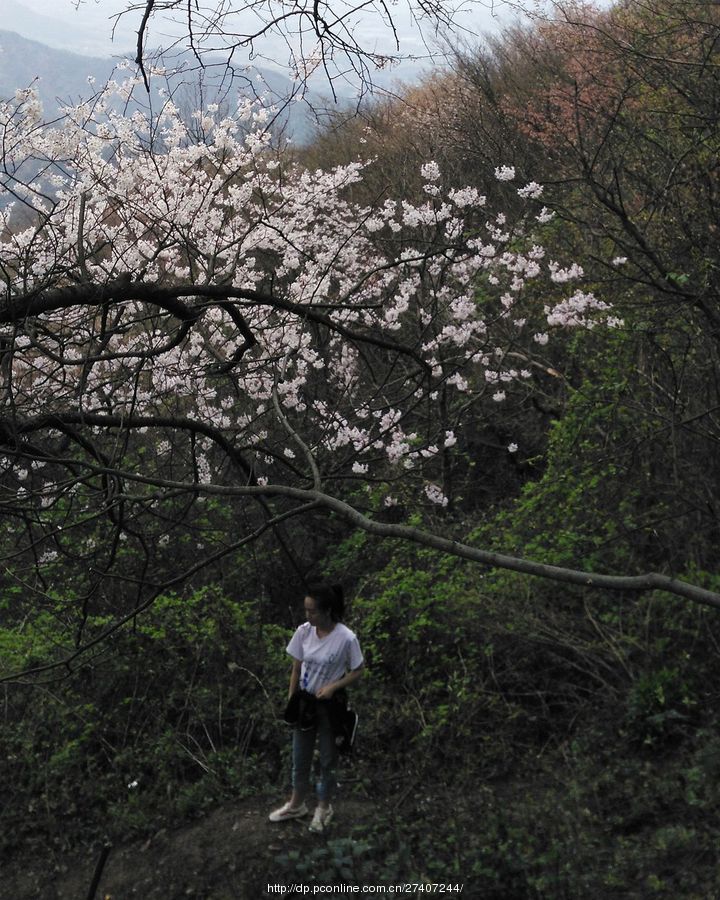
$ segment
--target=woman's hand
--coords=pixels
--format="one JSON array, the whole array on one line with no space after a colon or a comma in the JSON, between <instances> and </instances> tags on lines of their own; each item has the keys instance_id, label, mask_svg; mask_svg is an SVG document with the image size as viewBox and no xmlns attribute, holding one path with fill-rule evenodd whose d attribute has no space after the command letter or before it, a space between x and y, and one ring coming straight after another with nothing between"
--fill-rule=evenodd
<instances>
[{"instance_id":1,"label":"woman's hand","mask_svg":"<svg viewBox=\"0 0 720 900\"><path fill-rule=\"evenodd\" d=\"M316 695L317 699L322 700L330 700L335 693L336 687L334 684L325 685L318 690Z\"/></svg>"}]
</instances>

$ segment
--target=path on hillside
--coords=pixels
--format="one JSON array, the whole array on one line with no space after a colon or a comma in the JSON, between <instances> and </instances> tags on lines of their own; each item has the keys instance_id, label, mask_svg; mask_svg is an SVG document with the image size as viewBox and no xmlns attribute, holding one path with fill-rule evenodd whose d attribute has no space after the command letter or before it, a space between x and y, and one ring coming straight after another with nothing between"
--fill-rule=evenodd
<instances>
[{"instance_id":1,"label":"path on hillside","mask_svg":"<svg viewBox=\"0 0 720 900\"><path fill-rule=\"evenodd\" d=\"M251 798L213 810L199 820L175 829L163 829L149 839L111 848L94 900L189 900L260 900L267 885L277 881L277 858L295 849L310 851L327 840L348 835L354 826L363 821L371 821L375 805L369 801L341 800L336 807L336 817L326 837L308 833L309 818L275 825L268 821L268 813L278 802L277 798ZM86 900L100 853L58 860L53 867L49 860L38 858L32 871L12 865L4 869L0 883L0 900Z\"/></svg>"}]
</instances>

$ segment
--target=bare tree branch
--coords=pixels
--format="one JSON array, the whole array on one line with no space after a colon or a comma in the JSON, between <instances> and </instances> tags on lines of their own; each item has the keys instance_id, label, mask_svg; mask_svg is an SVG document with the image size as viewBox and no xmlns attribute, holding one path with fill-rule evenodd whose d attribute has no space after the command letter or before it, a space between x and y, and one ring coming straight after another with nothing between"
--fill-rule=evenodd
<instances>
[{"instance_id":1,"label":"bare tree branch","mask_svg":"<svg viewBox=\"0 0 720 900\"><path fill-rule=\"evenodd\" d=\"M325 509L336 514L350 524L376 536L407 541L493 568L503 569L567 584L618 592L638 593L658 590L687 599L720 610L720 594L663 574L653 572L631 576L622 576L582 571L538 562L482 549L411 526L382 522L369 517L341 499L318 490L297 488L288 485L240 486L209 484L188 484L145 477L139 474L87 465L87 469L94 474L121 478L130 482L160 486L165 489L195 491L209 495L229 497L251 496L284 497Z\"/></svg>"},{"instance_id":2,"label":"bare tree branch","mask_svg":"<svg viewBox=\"0 0 720 900\"><path fill-rule=\"evenodd\" d=\"M77 647L75 651L60 660L0 677L0 683L19 683L31 678L35 684L37 676L63 669L72 671L74 664L80 663L89 652L103 644L112 636L146 610L164 593L185 582L192 576L208 566L256 540L269 529L274 528L287 519L305 514L316 506L314 500L309 503L277 515L265 522L251 533L207 558L193 564L174 577L159 585L148 584L152 589L150 596L136 605L130 613L119 618L93 639Z\"/></svg>"}]
</instances>

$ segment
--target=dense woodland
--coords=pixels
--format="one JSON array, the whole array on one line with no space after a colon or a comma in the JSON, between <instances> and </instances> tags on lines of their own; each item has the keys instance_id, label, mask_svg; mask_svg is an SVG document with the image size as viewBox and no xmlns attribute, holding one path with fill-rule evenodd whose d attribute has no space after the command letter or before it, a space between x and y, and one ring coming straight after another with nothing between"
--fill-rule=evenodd
<instances>
[{"instance_id":1,"label":"dense woodland","mask_svg":"<svg viewBox=\"0 0 720 900\"><path fill-rule=\"evenodd\" d=\"M173 115L127 154L130 131L100 99L70 113L63 146L43 132L27 91L1 105L5 152L0 309L3 406L0 415L0 629L3 858L34 859L131 841L193 820L224 804L282 794L288 781L287 731L279 719L289 675L285 644L301 617L304 586L319 579L342 582L351 601L348 618L367 655L367 673L353 695L362 728L345 790L374 803L376 812L308 855L267 857L286 881L376 883L401 880L462 883L484 900L719 896L720 652L720 253L720 11L703 0L626 0L604 10L569 3L477 47L457 47L452 66L399 93L332 117L306 147L271 140L272 122L248 108L238 138L213 110L182 132ZM215 204L184 213L164 163L195 146L211 149L182 157L177 195L198 191ZM698 589L696 594L654 588L649 572ZM79 152L81 134L108 146ZM610 590L592 584L601 575L618 576ZM139 188L152 180L161 202ZM550 568L523 572L522 559ZM535 258L549 268L531 278Z\"/></svg>"}]
</instances>

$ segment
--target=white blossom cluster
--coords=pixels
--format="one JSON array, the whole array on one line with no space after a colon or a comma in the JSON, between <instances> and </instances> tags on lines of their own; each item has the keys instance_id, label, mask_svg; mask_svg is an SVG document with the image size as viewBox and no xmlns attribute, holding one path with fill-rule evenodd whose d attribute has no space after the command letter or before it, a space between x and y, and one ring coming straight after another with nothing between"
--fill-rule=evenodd
<instances>
[{"instance_id":1,"label":"white blossom cluster","mask_svg":"<svg viewBox=\"0 0 720 900\"><path fill-rule=\"evenodd\" d=\"M507 364L508 349L523 344L528 354L548 343L550 329L617 325L608 304L577 288L568 297L563 286L583 280L581 266L547 261L536 231L552 214L535 208L543 188L533 181L513 193L527 204L527 213L517 222L487 207L477 189L446 186L437 162L423 164L424 196L420 202L389 198L370 208L353 203L350 189L362 180L367 163L356 162L327 171L292 168L272 150L266 109L243 100L230 116L213 107L195 116L206 137L196 144L182 115L169 100L153 126L141 114L121 115L111 99L131 93L132 80L110 86L95 105L69 108L62 123L41 127L38 100L31 90L0 106L0 132L6 152L0 190L17 198L0 210L0 251L8 277L8 303L48 302L35 314L3 323L12 351L12 374L0 399L23 415L81 413L158 426L190 418L220 432L256 461L258 485L306 471L308 449L329 471L387 479L389 471L417 469L427 500L442 507L449 501L436 481L438 456L457 443L451 424L434 415L440 390L467 401L503 403L511 386L528 384L530 370ZM41 226L14 227L14 215L23 201L44 217ZM206 482L218 476L208 455L195 475ZM514 180L515 168L501 165L494 171L499 182ZM44 184L33 177L33 161L44 160ZM384 374L378 374L373 360L383 359ZM541 282L547 303L536 300Z\"/></svg>"}]
</instances>

